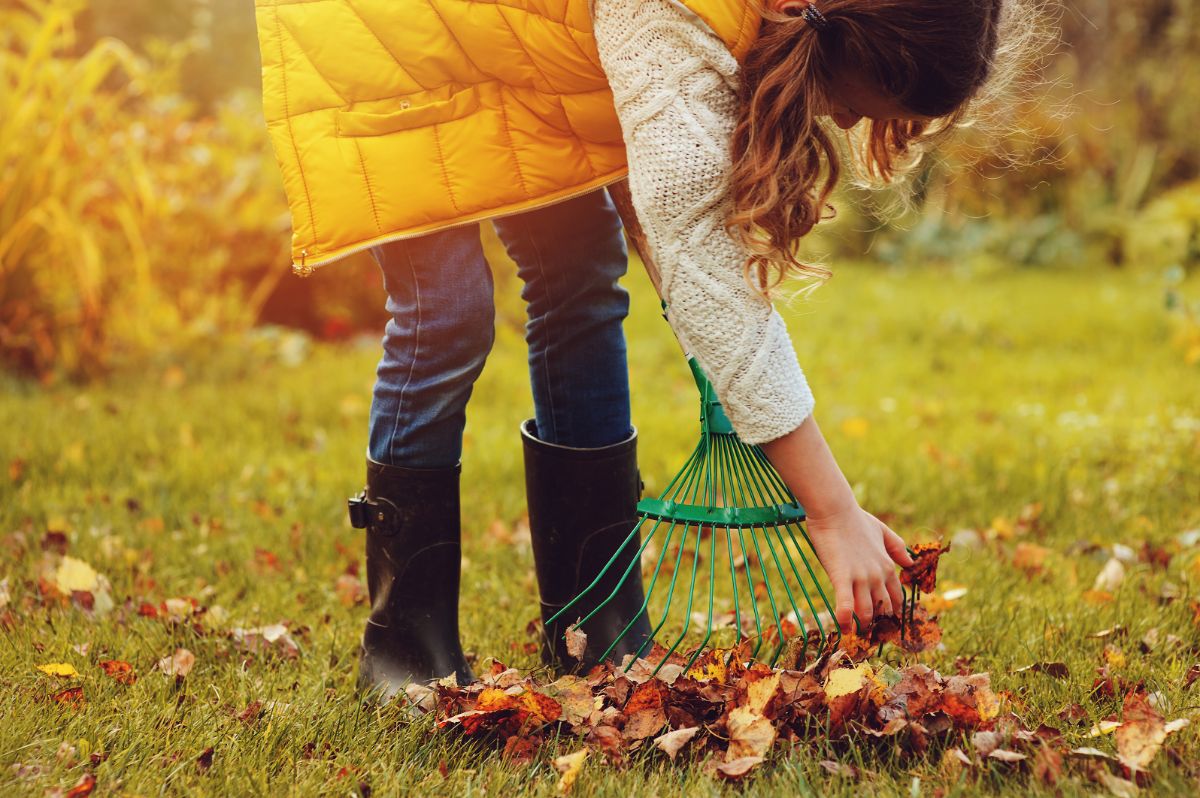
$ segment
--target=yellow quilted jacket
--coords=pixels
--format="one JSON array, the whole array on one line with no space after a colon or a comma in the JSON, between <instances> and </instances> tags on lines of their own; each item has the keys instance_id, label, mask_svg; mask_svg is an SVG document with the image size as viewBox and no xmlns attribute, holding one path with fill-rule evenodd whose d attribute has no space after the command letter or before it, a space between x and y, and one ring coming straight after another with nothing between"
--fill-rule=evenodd
<instances>
[{"instance_id":1,"label":"yellow quilted jacket","mask_svg":"<svg viewBox=\"0 0 1200 798\"><path fill-rule=\"evenodd\" d=\"M376 244L543 206L614 182L627 174L624 143L592 32L589 0L255 0L262 69L265 118L282 174L293 223L293 269L298 275ZM753 0L678 0L697 14L740 59L756 38L761 17Z\"/></svg>"}]
</instances>

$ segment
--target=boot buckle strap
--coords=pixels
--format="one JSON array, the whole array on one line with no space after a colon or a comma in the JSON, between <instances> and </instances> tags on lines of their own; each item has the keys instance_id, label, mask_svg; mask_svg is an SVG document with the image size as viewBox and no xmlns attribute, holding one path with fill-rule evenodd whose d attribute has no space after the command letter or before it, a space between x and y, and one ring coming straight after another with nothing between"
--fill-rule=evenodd
<instances>
[{"instance_id":1,"label":"boot buckle strap","mask_svg":"<svg viewBox=\"0 0 1200 798\"><path fill-rule=\"evenodd\" d=\"M363 529L373 529L386 534L391 534L395 532L399 521L395 506L390 502L384 501L373 501L367 498L365 489L348 499L348 511L351 524L354 528Z\"/></svg>"}]
</instances>

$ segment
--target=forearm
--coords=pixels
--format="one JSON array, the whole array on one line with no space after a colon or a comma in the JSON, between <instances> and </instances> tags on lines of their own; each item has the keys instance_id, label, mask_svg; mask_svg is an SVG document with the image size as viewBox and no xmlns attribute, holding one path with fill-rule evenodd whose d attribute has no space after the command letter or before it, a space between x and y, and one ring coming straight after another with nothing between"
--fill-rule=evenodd
<instances>
[{"instance_id":1,"label":"forearm","mask_svg":"<svg viewBox=\"0 0 1200 798\"><path fill-rule=\"evenodd\" d=\"M760 445L763 451L805 509L810 518L827 518L847 511L857 506L857 501L848 482L843 474L821 432L813 415L809 415L802 424L786 435Z\"/></svg>"}]
</instances>

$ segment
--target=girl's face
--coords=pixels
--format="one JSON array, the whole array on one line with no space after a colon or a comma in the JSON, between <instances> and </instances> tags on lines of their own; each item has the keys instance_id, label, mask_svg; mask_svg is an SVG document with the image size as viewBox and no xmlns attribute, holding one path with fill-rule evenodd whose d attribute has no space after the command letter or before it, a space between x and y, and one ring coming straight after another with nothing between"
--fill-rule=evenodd
<instances>
[{"instance_id":1,"label":"girl's face","mask_svg":"<svg viewBox=\"0 0 1200 798\"><path fill-rule=\"evenodd\" d=\"M930 121L928 117L912 113L899 105L895 98L883 93L852 69L844 68L836 71L827 84L828 103L823 113L830 117L839 128L850 129L864 118L878 121L897 120Z\"/></svg>"}]
</instances>

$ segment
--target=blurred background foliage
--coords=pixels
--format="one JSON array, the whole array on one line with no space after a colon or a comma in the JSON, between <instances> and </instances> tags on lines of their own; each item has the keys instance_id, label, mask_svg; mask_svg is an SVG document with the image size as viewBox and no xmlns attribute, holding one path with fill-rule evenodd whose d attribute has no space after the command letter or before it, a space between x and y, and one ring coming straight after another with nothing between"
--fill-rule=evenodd
<instances>
[{"instance_id":1,"label":"blurred background foliage","mask_svg":"<svg viewBox=\"0 0 1200 798\"><path fill-rule=\"evenodd\" d=\"M88 379L154 359L198 356L227 337L285 325L327 340L363 333L383 334L384 294L373 260L365 253L302 280L289 273L287 207L261 115L253 2L249 0L5 0L0 5L0 367L41 380ZM915 173L913 197L902 213L882 194L850 187L841 192L838 215L805 245L831 262L866 256L879 265L924 262L967 268L1141 269L1159 280L1184 358L1200 365L1200 304L1192 296L1200 249L1200 0L1069 0L1058 9L1062 41L1043 69L1044 82L1005 110L1002 141L965 135L946 146Z\"/></svg>"}]
</instances>

